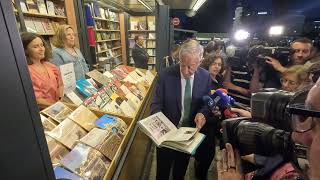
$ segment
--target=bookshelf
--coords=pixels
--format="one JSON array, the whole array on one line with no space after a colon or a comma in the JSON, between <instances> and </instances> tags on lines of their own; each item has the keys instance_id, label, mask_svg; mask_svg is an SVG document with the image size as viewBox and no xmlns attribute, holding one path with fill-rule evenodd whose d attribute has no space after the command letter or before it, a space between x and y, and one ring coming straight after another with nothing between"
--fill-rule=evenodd
<instances>
[{"instance_id":1,"label":"bookshelf","mask_svg":"<svg viewBox=\"0 0 320 180\"><path fill-rule=\"evenodd\" d=\"M129 35L128 39L129 41L130 46L129 55L129 60L130 60L129 64L134 66L134 62L131 56L131 49L134 45L135 44L134 37L137 35L142 35L145 39L145 43L142 47L146 48L147 52L149 55L148 65L148 69L151 70L155 69L156 59L156 35L155 16L130 16L129 19L130 27L128 31Z\"/></svg>"},{"instance_id":2,"label":"bookshelf","mask_svg":"<svg viewBox=\"0 0 320 180\"><path fill-rule=\"evenodd\" d=\"M55 29L61 24L67 24L71 25L77 34L77 29L75 17L74 6L73 1L49 0L11 0L16 17L17 23L17 27L20 32L30 32L38 34L42 36L45 40L50 42L52 38L55 34ZM78 38L76 38L76 42L78 43Z\"/></svg>"},{"instance_id":3,"label":"bookshelf","mask_svg":"<svg viewBox=\"0 0 320 180\"><path fill-rule=\"evenodd\" d=\"M94 27L96 38L96 48L95 46L96 52L97 64L96 69L102 72L112 69L121 64L125 64L126 59L123 58L123 48L124 44L122 38L121 26L123 26L122 13L117 12L109 8L103 7L103 5L96 3L88 3L92 10L92 15L94 22Z\"/></svg>"}]
</instances>

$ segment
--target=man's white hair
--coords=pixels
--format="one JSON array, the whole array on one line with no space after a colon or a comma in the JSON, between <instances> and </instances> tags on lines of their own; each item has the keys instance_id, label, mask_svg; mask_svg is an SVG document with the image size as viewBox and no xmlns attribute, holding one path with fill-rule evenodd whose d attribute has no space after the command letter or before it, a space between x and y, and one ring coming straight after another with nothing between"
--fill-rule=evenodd
<instances>
[{"instance_id":1,"label":"man's white hair","mask_svg":"<svg viewBox=\"0 0 320 180\"><path fill-rule=\"evenodd\" d=\"M182 57L183 57L188 54L189 55L198 55L200 59L201 60L203 56L203 52L204 50L202 45L200 45L198 41L194 40L188 40L184 42L181 46L179 54L179 58L181 61Z\"/></svg>"}]
</instances>

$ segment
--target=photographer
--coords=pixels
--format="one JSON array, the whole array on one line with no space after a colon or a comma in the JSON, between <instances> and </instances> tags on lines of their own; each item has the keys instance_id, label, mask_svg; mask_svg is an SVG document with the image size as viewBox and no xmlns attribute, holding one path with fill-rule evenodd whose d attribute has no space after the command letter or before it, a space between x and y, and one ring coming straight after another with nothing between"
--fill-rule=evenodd
<instances>
[{"instance_id":1,"label":"photographer","mask_svg":"<svg viewBox=\"0 0 320 180\"><path fill-rule=\"evenodd\" d=\"M277 71L281 73L282 73L289 67L293 65L303 65L307 61L310 56L312 48L312 42L310 39L306 38L300 38L293 41L293 43L291 45L291 49L293 50L293 54L291 55L289 63L287 67L282 66L278 60L271 57L265 57L269 60L266 60L266 63L270 65Z\"/></svg>"},{"instance_id":2,"label":"photographer","mask_svg":"<svg viewBox=\"0 0 320 180\"><path fill-rule=\"evenodd\" d=\"M308 116L304 115L300 115L294 114L291 115L291 123L293 130L292 136L292 140L305 146L306 146L308 154L308 158L310 165L310 169L307 174L310 179L320 179L320 156L318 155L320 152L320 120L319 122L320 101L318 100L320 96L320 80L318 79L317 83L313 86L309 92L304 106L300 106L301 111L306 111L311 112L312 116L309 114ZM240 163L240 158L237 152L236 153L230 144L226 144L226 149L223 150L223 161L217 163L218 179L220 180L231 179L233 180L244 179L243 175L241 171ZM288 179L293 179L292 175L291 177L285 177Z\"/></svg>"}]
</instances>

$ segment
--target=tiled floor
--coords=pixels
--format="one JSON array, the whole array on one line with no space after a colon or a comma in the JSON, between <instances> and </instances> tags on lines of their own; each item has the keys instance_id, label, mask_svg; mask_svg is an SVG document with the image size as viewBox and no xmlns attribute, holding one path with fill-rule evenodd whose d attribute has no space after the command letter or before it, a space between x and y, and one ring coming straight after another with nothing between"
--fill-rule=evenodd
<instances>
[{"instance_id":1,"label":"tiled floor","mask_svg":"<svg viewBox=\"0 0 320 180\"><path fill-rule=\"evenodd\" d=\"M148 175L148 180L155 180L156 178L156 154L154 146L152 149L152 159L151 168ZM188 168L186 173L185 180L196 180L196 178L194 175L194 158L191 158L189 164ZM208 174L207 180L217 180L215 165L215 163L212 163L209 169ZM172 178L169 179L172 180ZM214 160L213 162L215 162Z\"/></svg>"}]
</instances>

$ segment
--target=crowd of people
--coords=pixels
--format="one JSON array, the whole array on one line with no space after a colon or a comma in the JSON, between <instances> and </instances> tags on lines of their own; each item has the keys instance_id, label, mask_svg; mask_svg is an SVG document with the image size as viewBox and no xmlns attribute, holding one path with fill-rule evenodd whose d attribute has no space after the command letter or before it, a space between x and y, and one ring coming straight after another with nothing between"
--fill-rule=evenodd
<instances>
[{"instance_id":1,"label":"crowd of people","mask_svg":"<svg viewBox=\"0 0 320 180\"><path fill-rule=\"evenodd\" d=\"M200 132L206 135L205 139L199 146L195 155L195 176L199 179L207 179L207 173L210 165L215 155L215 147L221 136L219 129L221 121L225 119L223 115L212 112L204 107L201 98L212 90L223 88L228 89L228 94L232 96L244 106L250 106L250 99L252 94L257 92L264 88L274 88L295 93L309 85L314 85L310 91L306 103L306 107L311 107L320 114L320 105L317 100L320 96L320 81L315 83L319 76L320 66L320 58L313 50L312 41L306 38L299 38L292 42L290 47L292 51L291 55L288 57L289 61L288 65L282 65L277 59L270 57L264 57L265 64L276 72L275 76L271 78L279 82L280 86L276 83L264 82L261 79L262 68L259 64L248 61L240 66L232 66L229 59L224 50L221 42L213 41L203 48L197 40L187 40L181 46L177 57L176 48L172 53L177 64L173 64L165 63L167 67L159 74L155 89L154 98L151 105L152 113L163 112L176 126L191 126L199 128ZM172 172L173 179L184 179L190 156L186 154L165 148L157 148L157 179L168 179L170 174L170 170L173 165ZM295 121L291 123L300 123L302 127L307 120L312 119L313 126L303 133L299 132L293 132L292 137L294 141L305 145L308 149L309 161L312 155L316 158L310 162L311 170L308 175L312 179L320 179L319 172L315 170L320 168L319 161L315 154L319 152L320 146L319 136L320 130L320 125L317 117L305 117L299 121ZM241 172L239 155L234 150L231 144L225 144L223 152L223 161L218 161L217 165L218 179L243 179L246 177ZM245 110L236 108L231 108L232 111L240 116L251 117L251 113Z\"/></svg>"}]
</instances>

